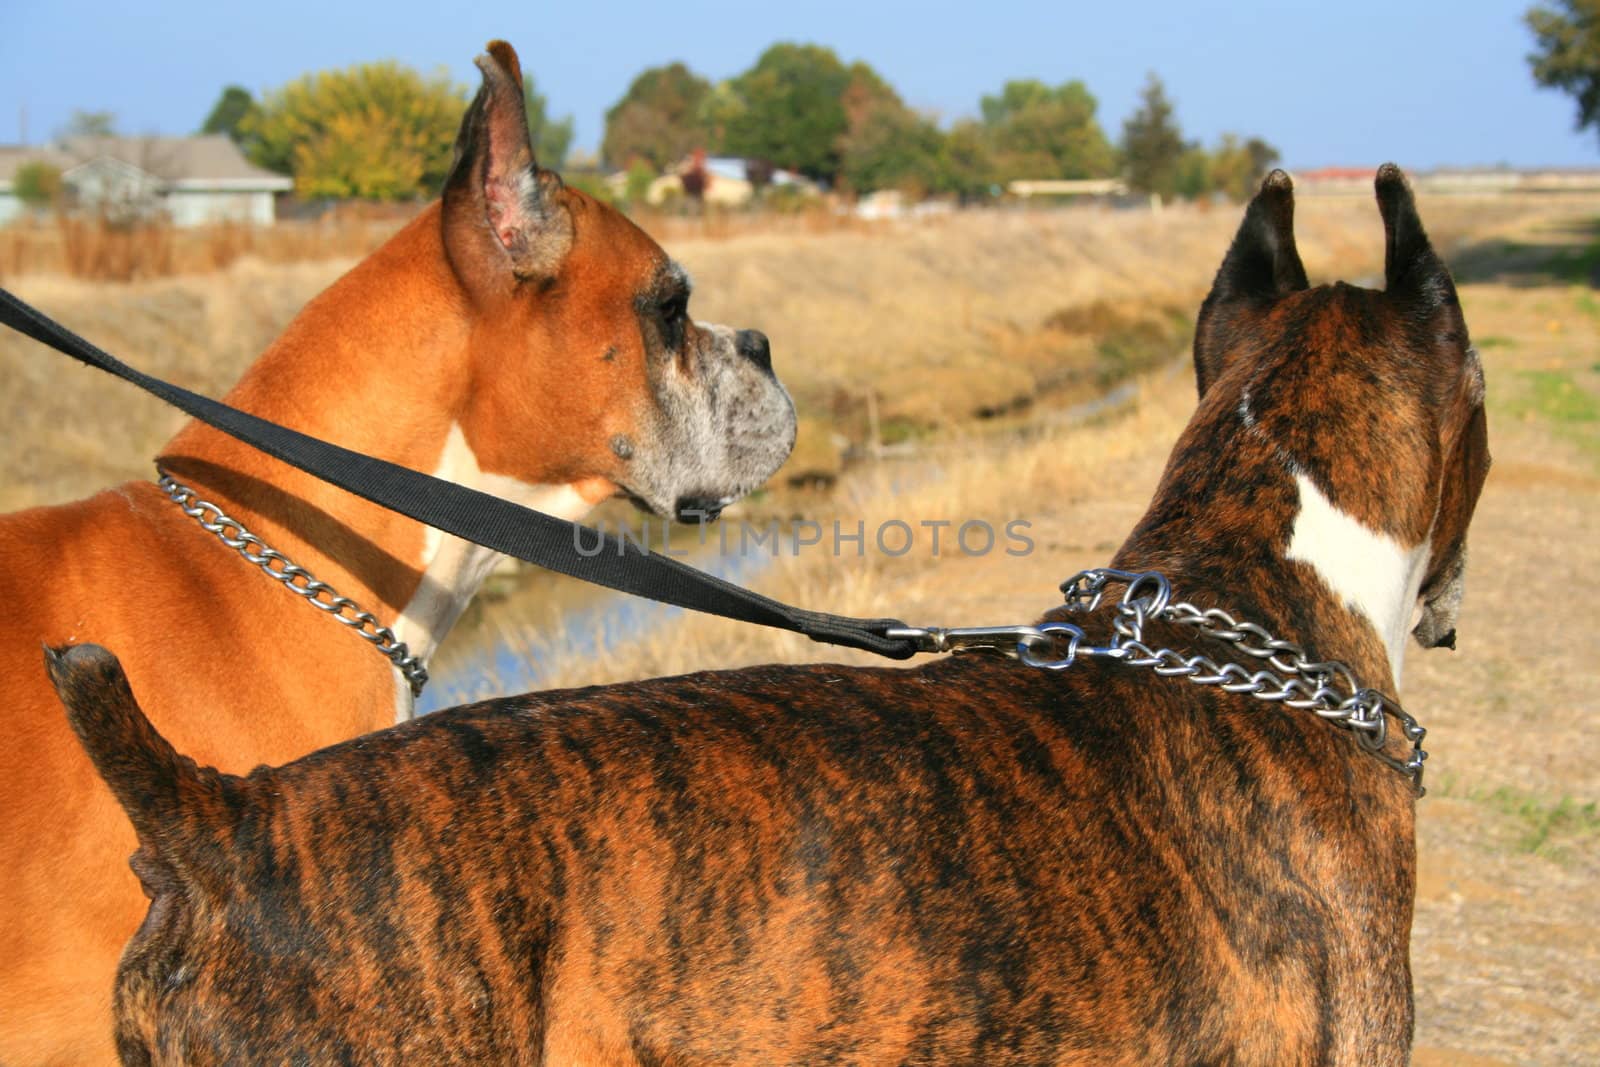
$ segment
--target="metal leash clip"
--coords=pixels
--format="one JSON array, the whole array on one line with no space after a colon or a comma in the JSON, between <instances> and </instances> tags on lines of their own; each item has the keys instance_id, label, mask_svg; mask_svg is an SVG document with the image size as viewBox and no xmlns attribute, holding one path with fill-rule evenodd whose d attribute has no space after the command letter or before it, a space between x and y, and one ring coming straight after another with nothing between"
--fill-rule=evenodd
<instances>
[{"instance_id":1,"label":"metal leash clip","mask_svg":"<svg viewBox=\"0 0 1600 1067\"><path fill-rule=\"evenodd\" d=\"M955 628L931 627L905 627L886 630L886 638L912 641L918 652L955 653L966 651L983 651L996 653L1017 659L1029 666L1059 671L1071 666L1080 654L1107 655L1107 649L1083 647L1084 631L1075 625L1061 622L1045 622L1037 625L1019 625ZM1064 642L1065 652L1052 654Z\"/></svg>"}]
</instances>

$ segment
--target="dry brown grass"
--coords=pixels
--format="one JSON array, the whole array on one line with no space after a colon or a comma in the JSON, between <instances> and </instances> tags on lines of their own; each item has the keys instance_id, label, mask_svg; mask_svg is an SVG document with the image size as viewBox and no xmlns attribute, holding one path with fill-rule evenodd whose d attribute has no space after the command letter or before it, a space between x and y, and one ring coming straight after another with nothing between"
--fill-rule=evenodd
<instances>
[{"instance_id":1,"label":"dry brown grass","mask_svg":"<svg viewBox=\"0 0 1600 1067\"><path fill-rule=\"evenodd\" d=\"M977 408L1029 395L1093 355L1068 335L1044 328L1051 315L1100 303L1147 308L1195 308L1237 221L1236 211L1183 208L1155 214L1095 210L977 212L818 234L769 232L668 242L696 278L696 317L764 329L773 340L776 367L807 413L861 439L864 396L875 397L884 424L901 417L919 424L960 425ZM28 274L5 283L98 344L143 368L213 394L221 393L309 298L349 267L353 257L279 264L251 251L206 274L109 285L47 274ZM9 446L0 457L0 508L73 498L126 478L148 476L147 460L177 424L171 412L107 377L75 367L14 335L0 336L0 412ZM1381 267L1381 235L1375 210L1364 199L1305 203L1300 212L1300 245L1313 277L1368 278ZM1551 209L1542 202L1448 200L1426 206L1432 230L1446 247L1498 223ZM280 251L289 255L294 238L285 235Z\"/></svg>"},{"instance_id":2,"label":"dry brown grass","mask_svg":"<svg viewBox=\"0 0 1600 1067\"><path fill-rule=\"evenodd\" d=\"M286 221L267 227L228 222L183 229L162 221L121 224L103 218L64 216L41 222L14 224L0 229L0 281L12 286L20 277L61 276L95 282L123 282L214 273L244 259L285 264L356 258L366 255L389 237L415 212L416 207L376 210L355 206L336 210L316 221Z\"/></svg>"}]
</instances>

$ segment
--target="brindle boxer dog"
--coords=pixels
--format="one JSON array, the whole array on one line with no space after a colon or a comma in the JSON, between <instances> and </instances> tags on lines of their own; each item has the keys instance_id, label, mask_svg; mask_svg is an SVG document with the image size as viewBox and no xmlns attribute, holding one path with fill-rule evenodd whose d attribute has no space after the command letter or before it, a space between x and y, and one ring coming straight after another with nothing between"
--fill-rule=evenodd
<instances>
[{"instance_id":1,"label":"brindle boxer dog","mask_svg":"<svg viewBox=\"0 0 1600 1067\"><path fill-rule=\"evenodd\" d=\"M772 666L514 698L454 709L239 778L195 767L150 728L110 653L82 646L48 658L74 729L130 816L142 845L132 861L152 903L117 975L117 1041L127 1064L278 1062L653 1064L1404 1064L1413 1034L1408 945L1414 884L1413 785L1317 716L1097 658L1056 673L974 654L910 670ZM1164 571L1185 600L1222 607L1349 666L1368 686L1393 687L1406 626L1430 646L1453 634L1465 533L1488 464L1481 375L1448 273L1429 245L1400 171L1386 166L1376 182L1388 240L1386 290L1308 285L1293 242L1290 180L1274 172L1252 204L1203 308L1194 350L1201 396L1151 505L1113 565ZM1145 639L1177 649L1201 638L1151 622Z\"/></svg>"}]
</instances>

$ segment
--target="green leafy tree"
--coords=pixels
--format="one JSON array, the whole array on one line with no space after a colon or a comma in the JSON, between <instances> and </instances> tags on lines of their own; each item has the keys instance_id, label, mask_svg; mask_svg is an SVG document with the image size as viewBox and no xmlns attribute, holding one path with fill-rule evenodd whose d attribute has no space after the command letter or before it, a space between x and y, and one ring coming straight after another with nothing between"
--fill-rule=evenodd
<instances>
[{"instance_id":1,"label":"green leafy tree","mask_svg":"<svg viewBox=\"0 0 1600 1067\"><path fill-rule=\"evenodd\" d=\"M117 135L115 116L111 111L100 111L74 110L62 132L65 137L110 137Z\"/></svg>"},{"instance_id":2,"label":"green leafy tree","mask_svg":"<svg viewBox=\"0 0 1600 1067\"><path fill-rule=\"evenodd\" d=\"M452 162L453 143L466 100L465 93L443 73L428 76L394 61L383 61L310 74L264 95L256 111L242 118L239 129L251 141L251 158L261 166L294 176L297 194L304 197L407 198L432 194L440 188Z\"/></svg>"},{"instance_id":3,"label":"green leafy tree","mask_svg":"<svg viewBox=\"0 0 1600 1067\"><path fill-rule=\"evenodd\" d=\"M1600 0L1554 0L1552 4L1535 6L1526 13L1524 20L1535 36L1536 50L1527 56L1535 80L1542 87L1558 89L1574 97L1578 107L1577 128L1593 126L1600 132Z\"/></svg>"},{"instance_id":4,"label":"green leafy tree","mask_svg":"<svg viewBox=\"0 0 1600 1067\"><path fill-rule=\"evenodd\" d=\"M64 191L61 169L47 162L35 160L19 164L13 176L13 194L28 207L36 210L51 206L60 201Z\"/></svg>"},{"instance_id":5,"label":"green leafy tree","mask_svg":"<svg viewBox=\"0 0 1600 1067\"><path fill-rule=\"evenodd\" d=\"M236 85L226 86L199 129L201 134L224 134L243 148L247 142L241 129L242 121L255 110L255 102L248 90Z\"/></svg>"},{"instance_id":6,"label":"green leafy tree","mask_svg":"<svg viewBox=\"0 0 1600 1067\"><path fill-rule=\"evenodd\" d=\"M645 203L648 198L649 189L659 175L648 162L637 158L627 171L626 176L624 197L629 204L636 205Z\"/></svg>"},{"instance_id":7,"label":"green leafy tree","mask_svg":"<svg viewBox=\"0 0 1600 1067\"><path fill-rule=\"evenodd\" d=\"M981 123L970 120L956 123L945 136L941 172L941 183L944 190L955 193L964 199L988 196L1001 179L997 167L988 133Z\"/></svg>"},{"instance_id":8,"label":"green leafy tree","mask_svg":"<svg viewBox=\"0 0 1600 1067\"><path fill-rule=\"evenodd\" d=\"M573 119L570 115L558 120L549 118L547 97L537 91L536 81L530 72L524 71L524 101L531 143L534 147L539 165L557 171L564 167L573 137Z\"/></svg>"},{"instance_id":9,"label":"green leafy tree","mask_svg":"<svg viewBox=\"0 0 1600 1067\"><path fill-rule=\"evenodd\" d=\"M1254 195L1266 173L1280 159L1278 150L1260 138L1240 139L1236 134L1223 134L1215 149L1209 153L1208 181L1205 192L1220 191L1235 201L1242 202Z\"/></svg>"},{"instance_id":10,"label":"green leafy tree","mask_svg":"<svg viewBox=\"0 0 1600 1067\"><path fill-rule=\"evenodd\" d=\"M1095 117L1097 102L1082 81L1072 80L1054 88L1034 79L1009 81L996 96L984 96L980 105L997 172L1005 179L1078 179L1108 176L1116 170L1116 154Z\"/></svg>"},{"instance_id":11,"label":"green leafy tree","mask_svg":"<svg viewBox=\"0 0 1600 1067\"><path fill-rule=\"evenodd\" d=\"M1151 73L1141 94L1141 106L1124 122L1122 151L1128 185L1133 189L1170 198L1178 192L1180 163L1189 147L1184 140L1161 80Z\"/></svg>"},{"instance_id":12,"label":"green leafy tree","mask_svg":"<svg viewBox=\"0 0 1600 1067\"><path fill-rule=\"evenodd\" d=\"M839 158L839 181L857 193L893 188L919 196L943 189L944 136L935 123L911 111L889 84L866 63L858 62L850 65L841 99L846 123L837 143Z\"/></svg>"},{"instance_id":13,"label":"green leafy tree","mask_svg":"<svg viewBox=\"0 0 1600 1067\"><path fill-rule=\"evenodd\" d=\"M916 195L942 190L945 184L945 137L934 123L903 107L880 106L865 112L857 125L846 133L841 144L841 180L856 192L895 188Z\"/></svg>"},{"instance_id":14,"label":"green leafy tree","mask_svg":"<svg viewBox=\"0 0 1600 1067\"><path fill-rule=\"evenodd\" d=\"M1173 183L1173 193L1180 197L1193 200L1207 195L1215 189L1217 159L1200 144L1194 143L1187 146L1176 162Z\"/></svg>"},{"instance_id":15,"label":"green leafy tree","mask_svg":"<svg viewBox=\"0 0 1600 1067\"><path fill-rule=\"evenodd\" d=\"M847 68L830 48L781 42L768 48L750 69L731 81L728 87L738 103L736 107L721 106L725 150L742 157L763 159L821 180L832 181L838 176L841 160L841 139L849 126L843 96L859 73Z\"/></svg>"},{"instance_id":16,"label":"green leafy tree","mask_svg":"<svg viewBox=\"0 0 1600 1067\"><path fill-rule=\"evenodd\" d=\"M697 149L714 147L707 106L713 87L679 61L666 66L650 68L638 75L620 100L607 111L601 154L612 166L627 167L637 160L644 160L659 171L672 166Z\"/></svg>"},{"instance_id":17,"label":"green leafy tree","mask_svg":"<svg viewBox=\"0 0 1600 1067\"><path fill-rule=\"evenodd\" d=\"M886 112L905 114L910 113L900 96L871 66L860 60L847 67L846 79L840 102L844 110L847 135L857 130L865 123Z\"/></svg>"}]
</instances>

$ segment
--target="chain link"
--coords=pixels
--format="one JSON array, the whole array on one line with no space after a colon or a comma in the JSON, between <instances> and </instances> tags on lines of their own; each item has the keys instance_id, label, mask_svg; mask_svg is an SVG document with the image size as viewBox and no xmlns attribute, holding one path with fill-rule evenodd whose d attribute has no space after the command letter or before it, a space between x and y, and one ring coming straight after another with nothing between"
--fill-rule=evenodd
<instances>
[{"instance_id":1,"label":"chain link","mask_svg":"<svg viewBox=\"0 0 1600 1067\"><path fill-rule=\"evenodd\" d=\"M182 511L268 576L376 647L404 676L414 696L419 697L429 678L426 667L395 634L391 628L379 624L375 616L266 544L214 504L198 498L194 492L158 468L158 485Z\"/></svg>"},{"instance_id":2,"label":"chain link","mask_svg":"<svg viewBox=\"0 0 1600 1067\"><path fill-rule=\"evenodd\" d=\"M1303 710L1351 731L1360 747L1410 780L1420 797L1426 753L1421 744L1427 731L1391 697L1361 685L1351 670L1338 660L1310 661L1301 645L1276 638L1260 626L1215 608L1201 609L1186 602L1171 602L1170 583L1157 572L1134 573L1098 568L1081 572L1062 585L1069 610L1083 614L1097 608L1110 581L1127 583L1113 625L1117 635L1104 653L1131 666L1148 667L1161 676L1186 678L1194 684L1206 685ZM1235 662L1219 663L1203 655L1186 656L1167 648L1153 649L1142 640L1145 622L1155 618L1196 631L1272 668L1253 671ZM1400 760L1384 752L1392 718L1411 747L1408 757Z\"/></svg>"},{"instance_id":3,"label":"chain link","mask_svg":"<svg viewBox=\"0 0 1600 1067\"><path fill-rule=\"evenodd\" d=\"M1100 568L1082 571L1061 585L1069 611L1085 615L1099 607L1109 582L1127 583L1112 623L1113 636L1105 645L1092 645L1082 627L1066 622L960 629L902 627L887 631L886 636L912 641L918 651L937 652L984 649L1012 655L1030 667L1062 671L1082 657L1107 658L1169 676L1310 712L1352 733L1360 747L1407 778L1422 796L1425 729L1393 699L1373 689L1362 687L1352 671L1340 661L1310 661L1301 645L1276 638L1258 624L1240 620L1219 609L1200 609L1186 602L1172 603L1169 580L1157 572L1136 573ZM1147 622L1155 619L1193 629L1197 634L1227 645L1267 667L1259 669L1147 645L1142 635ZM1385 752L1392 718L1411 747L1408 757L1399 760Z\"/></svg>"}]
</instances>

